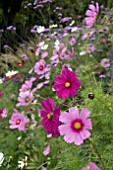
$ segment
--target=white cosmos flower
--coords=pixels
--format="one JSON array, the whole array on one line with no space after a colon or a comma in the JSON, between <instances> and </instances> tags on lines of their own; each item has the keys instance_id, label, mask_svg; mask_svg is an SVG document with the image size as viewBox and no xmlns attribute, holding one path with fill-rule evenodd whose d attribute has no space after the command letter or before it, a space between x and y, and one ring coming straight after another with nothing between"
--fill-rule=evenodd
<instances>
[{"instance_id":1,"label":"white cosmos flower","mask_svg":"<svg viewBox=\"0 0 113 170\"><path fill-rule=\"evenodd\" d=\"M18 73L18 71L11 70L13 71L9 71L6 73L6 77L9 77L14 75Z\"/></svg>"},{"instance_id":2,"label":"white cosmos flower","mask_svg":"<svg viewBox=\"0 0 113 170\"><path fill-rule=\"evenodd\" d=\"M41 50L46 50L48 48L48 44L44 44L46 43L43 41L39 43L39 48L40 46Z\"/></svg>"},{"instance_id":3,"label":"white cosmos flower","mask_svg":"<svg viewBox=\"0 0 113 170\"><path fill-rule=\"evenodd\" d=\"M1 151L0 153L0 167L1 167L4 160L4 155Z\"/></svg>"},{"instance_id":4,"label":"white cosmos flower","mask_svg":"<svg viewBox=\"0 0 113 170\"><path fill-rule=\"evenodd\" d=\"M59 25L56 24L52 24L54 25L50 25L49 28L55 28Z\"/></svg>"},{"instance_id":5,"label":"white cosmos flower","mask_svg":"<svg viewBox=\"0 0 113 170\"><path fill-rule=\"evenodd\" d=\"M71 32L75 32L79 29L77 27L73 27L71 30Z\"/></svg>"},{"instance_id":6,"label":"white cosmos flower","mask_svg":"<svg viewBox=\"0 0 113 170\"><path fill-rule=\"evenodd\" d=\"M38 34L39 33L42 33L45 29L45 27L43 26L39 26L37 29Z\"/></svg>"},{"instance_id":7,"label":"white cosmos flower","mask_svg":"<svg viewBox=\"0 0 113 170\"><path fill-rule=\"evenodd\" d=\"M68 25L71 26L75 23L75 22L73 19L72 22Z\"/></svg>"},{"instance_id":8,"label":"white cosmos flower","mask_svg":"<svg viewBox=\"0 0 113 170\"><path fill-rule=\"evenodd\" d=\"M58 39L57 39L54 44L55 49L58 50L60 49L60 43Z\"/></svg>"},{"instance_id":9,"label":"white cosmos flower","mask_svg":"<svg viewBox=\"0 0 113 170\"><path fill-rule=\"evenodd\" d=\"M20 161L18 161L18 167L22 169L23 169L24 166L27 166L27 161L28 157L26 155L25 158Z\"/></svg>"},{"instance_id":10,"label":"white cosmos flower","mask_svg":"<svg viewBox=\"0 0 113 170\"><path fill-rule=\"evenodd\" d=\"M78 54L81 56L86 54L86 51L83 51Z\"/></svg>"}]
</instances>

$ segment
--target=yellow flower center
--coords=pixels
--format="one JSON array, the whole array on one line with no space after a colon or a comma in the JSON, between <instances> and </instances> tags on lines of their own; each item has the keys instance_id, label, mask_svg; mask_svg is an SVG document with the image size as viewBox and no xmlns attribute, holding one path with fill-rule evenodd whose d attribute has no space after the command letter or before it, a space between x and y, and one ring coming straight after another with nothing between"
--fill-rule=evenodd
<instances>
[{"instance_id":1,"label":"yellow flower center","mask_svg":"<svg viewBox=\"0 0 113 170\"><path fill-rule=\"evenodd\" d=\"M19 125L21 121L19 118L16 122L16 125Z\"/></svg>"},{"instance_id":2,"label":"yellow flower center","mask_svg":"<svg viewBox=\"0 0 113 170\"><path fill-rule=\"evenodd\" d=\"M47 114L48 119L53 119L53 113L48 113L50 114Z\"/></svg>"},{"instance_id":3,"label":"yellow flower center","mask_svg":"<svg viewBox=\"0 0 113 170\"><path fill-rule=\"evenodd\" d=\"M90 170L89 164L86 168L89 170Z\"/></svg>"},{"instance_id":4,"label":"yellow flower center","mask_svg":"<svg viewBox=\"0 0 113 170\"><path fill-rule=\"evenodd\" d=\"M28 97L26 97L25 101L28 102L30 101L30 98Z\"/></svg>"},{"instance_id":5,"label":"yellow flower center","mask_svg":"<svg viewBox=\"0 0 113 170\"><path fill-rule=\"evenodd\" d=\"M78 130L82 127L80 122L76 122L75 124L74 122L74 127L77 131Z\"/></svg>"},{"instance_id":6,"label":"yellow flower center","mask_svg":"<svg viewBox=\"0 0 113 170\"><path fill-rule=\"evenodd\" d=\"M65 87L68 87L66 88L70 87L70 82L66 82L65 85Z\"/></svg>"}]
</instances>

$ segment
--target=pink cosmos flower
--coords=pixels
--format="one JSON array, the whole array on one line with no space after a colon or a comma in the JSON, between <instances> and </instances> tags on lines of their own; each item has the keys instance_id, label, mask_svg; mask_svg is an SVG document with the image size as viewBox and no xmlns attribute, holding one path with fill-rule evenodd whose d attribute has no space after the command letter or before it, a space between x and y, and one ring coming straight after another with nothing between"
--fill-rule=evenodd
<instances>
[{"instance_id":1,"label":"pink cosmos flower","mask_svg":"<svg viewBox=\"0 0 113 170\"><path fill-rule=\"evenodd\" d=\"M45 65L45 61L43 59L41 60L38 62L37 61L34 67L34 73L35 71L38 75L43 74L46 72Z\"/></svg>"},{"instance_id":2,"label":"pink cosmos flower","mask_svg":"<svg viewBox=\"0 0 113 170\"><path fill-rule=\"evenodd\" d=\"M85 139L89 138L91 134L90 133L87 129L92 129L92 123L91 119L88 118L90 114L90 112L86 109L85 108L81 110L80 115L78 109L79 108L75 108L73 107L69 109L69 112L66 112L62 113L59 119L62 123L65 123L61 125L60 124L59 129L60 135L64 135L64 139L67 143L71 143L73 142L77 145L81 145Z\"/></svg>"},{"instance_id":3,"label":"pink cosmos flower","mask_svg":"<svg viewBox=\"0 0 113 170\"><path fill-rule=\"evenodd\" d=\"M111 67L110 66L110 60L107 58L103 58L101 61L102 66L105 68Z\"/></svg>"},{"instance_id":4,"label":"pink cosmos flower","mask_svg":"<svg viewBox=\"0 0 113 170\"><path fill-rule=\"evenodd\" d=\"M35 52L35 56L39 56L40 50L40 48L37 48Z\"/></svg>"},{"instance_id":5,"label":"pink cosmos flower","mask_svg":"<svg viewBox=\"0 0 113 170\"><path fill-rule=\"evenodd\" d=\"M98 168L96 164L92 162L89 163L89 168L82 168L82 170L89 170L90 167L90 170L100 170L102 169Z\"/></svg>"},{"instance_id":6,"label":"pink cosmos flower","mask_svg":"<svg viewBox=\"0 0 113 170\"><path fill-rule=\"evenodd\" d=\"M43 118L41 122L43 127L45 128L47 133L50 134L52 134L52 137L57 137L55 136L59 135L58 127L60 124L59 118L60 114L60 108L58 107L55 108L55 104L53 100L49 98L45 99L47 100L41 102L41 104L44 109L42 110L40 110L40 114L42 118Z\"/></svg>"},{"instance_id":7,"label":"pink cosmos flower","mask_svg":"<svg viewBox=\"0 0 113 170\"><path fill-rule=\"evenodd\" d=\"M76 41L76 40L73 36L70 41L69 40L69 44L72 46L75 45Z\"/></svg>"},{"instance_id":8,"label":"pink cosmos flower","mask_svg":"<svg viewBox=\"0 0 113 170\"><path fill-rule=\"evenodd\" d=\"M30 81L25 81L25 84L23 84L20 90L20 92L22 92L29 91L32 87L32 82Z\"/></svg>"},{"instance_id":9,"label":"pink cosmos flower","mask_svg":"<svg viewBox=\"0 0 113 170\"><path fill-rule=\"evenodd\" d=\"M46 52L42 52L41 54L41 58L44 58L48 56L48 52L44 51Z\"/></svg>"},{"instance_id":10,"label":"pink cosmos flower","mask_svg":"<svg viewBox=\"0 0 113 170\"><path fill-rule=\"evenodd\" d=\"M2 109L4 110L0 109L0 119L7 117L8 111L7 109Z\"/></svg>"},{"instance_id":11,"label":"pink cosmos flower","mask_svg":"<svg viewBox=\"0 0 113 170\"><path fill-rule=\"evenodd\" d=\"M30 120L29 119L25 117L15 109L14 108L14 113L12 115L10 120L9 121L11 130L12 129L18 128L18 130L23 131L26 129L26 125L28 124Z\"/></svg>"},{"instance_id":12,"label":"pink cosmos flower","mask_svg":"<svg viewBox=\"0 0 113 170\"><path fill-rule=\"evenodd\" d=\"M76 94L76 92L80 87L80 80L76 77L76 73L74 71L70 71L68 68L64 68L62 72L62 74L61 74L56 77L54 82L56 83L53 85L53 87L56 91L57 94L59 98L67 98L70 94L73 98Z\"/></svg>"},{"instance_id":13,"label":"pink cosmos flower","mask_svg":"<svg viewBox=\"0 0 113 170\"><path fill-rule=\"evenodd\" d=\"M46 156L47 155L50 153L50 145L47 144L44 148L43 154Z\"/></svg>"},{"instance_id":14,"label":"pink cosmos flower","mask_svg":"<svg viewBox=\"0 0 113 170\"><path fill-rule=\"evenodd\" d=\"M20 92L18 99L18 103L16 104L17 108L19 106L27 106L34 100L34 96L33 96L32 92L27 91L25 92Z\"/></svg>"},{"instance_id":15,"label":"pink cosmos flower","mask_svg":"<svg viewBox=\"0 0 113 170\"><path fill-rule=\"evenodd\" d=\"M86 16L85 21L88 29L89 28L93 27L93 26L96 20L96 18L99 12L99 5L97 1L96 3L96 7L92 4L89 5L89 10L86 11Z\"/></svg>"}]
</instances>

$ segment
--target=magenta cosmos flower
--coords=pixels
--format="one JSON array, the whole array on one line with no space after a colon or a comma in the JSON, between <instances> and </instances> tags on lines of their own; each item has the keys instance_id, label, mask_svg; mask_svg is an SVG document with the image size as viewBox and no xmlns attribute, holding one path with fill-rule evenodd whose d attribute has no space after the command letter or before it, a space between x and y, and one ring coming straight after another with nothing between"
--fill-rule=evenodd
<instances>
[{"instance_id":1,"label":"magenta cosmos flower","mask_svg":"<svg viewBox=\"0 0 113 170\"><path fill-rule=\"evenodd\" d=\"M60 114L60 108L58 107L55 108L55 104L53 100L49 98L45 99L47 100L41 102L41 104L44 109L42 110L40 110L41 117L43 118L41 122L43 127L45 128L47 133L50 134L52 134L52 137L57 137L55 136L59 135L58 127L60 124L59 118Z\"/></svg>"},{"instance_id":2,"label":"magenta cosmos flower","mask_svg":"<svg viewBox=\"0 0 113 170\"><path fill-rule=\"evenodd\" d=\"M96 20L96 18L99 12L99 5L96 1L96 6L95 6L92 4L89 5L89 10L86 11L86 16L85 21L88 29L89 28L93 27L93 26Z\"/></svg>"},{"instance_id":3,"label":"magenta cosmos flower","mask_svg":"<svg viewBox=\"0 0 113 170\"><path fill-rule=\"evenodd\" d=\"M55 85L54 83L53 87L56 91L57 94L59 98L67 98L70 94L73 98L76 94L76 92L80 87L80 80L76 77L76 73L74 71L70 71L69 69L65 67L62 72L62 74L58 75L55 79Z\"/></svg>"},{"instance_id":4,"label":"magenta cosmos flower","mask_svg":"<svg viewBox=\"0 0 113 170\"><path fill-rule=\"evenodd\" d=\"M33 93L28 91L24 92L20 92L18 99L18 102L16 106L28 106L34 99Z\"/></svg>"},{"instance_id":5,"label":"magenta cosmos flower","mask_svg":"<svg viewBox=\"0 0 113 170\"><path fill-rule=\"evenodd\" d=\"M12 129L18 128L18 130L23 131L27 128L26 127L30 120L29 119L25 117L15 109L14 108L14 113L12 115L11 119L9 121L11 130Z\"/></svg>"},{"instance_id":6,"label":"magenta cosmos flower","mask_svg":"<svg viewBox=\"0 0 113 170\"><path fill-rule=\"evenodd\" d=\"M98 168L96 164L92 162L90 162L88 168L82 168L82 170L100 170L102 169Z\"/></svg>"},{"instance_id":7,"label":"magenta cosmos flower","mask_svg":"<svg viewBox=\"0 0 113 170\"><path fill-rule=\"evenodd\" d=\"M78 145L82 144L85 139L89 138L91 134L90 133L87 129L92 129L92 123L90 119L88 118L90 114L90 112L86 109L82 109L80 114L79 115L78 108L75 108L73 107L69 109L69 112L66 112L62 113L59 119L62 123L65 123L61 125L60 124L59 129L60 135L64 135L64 139L67 143L71 143L73 142L77 145Z\"/></svg>"},{"instance_id":8,"label":"magenta cosmos flower","mask_svg":"<svg viewBox=\"0 0 113 170\"><path fill-rule=\"evenodd\" d=\"M39 75L44 74L46 71L45 65L45 61L43 59L41 60L38 62L37 61L34 67L34 72L35 72Z\"/></svg>"}]
</instances>

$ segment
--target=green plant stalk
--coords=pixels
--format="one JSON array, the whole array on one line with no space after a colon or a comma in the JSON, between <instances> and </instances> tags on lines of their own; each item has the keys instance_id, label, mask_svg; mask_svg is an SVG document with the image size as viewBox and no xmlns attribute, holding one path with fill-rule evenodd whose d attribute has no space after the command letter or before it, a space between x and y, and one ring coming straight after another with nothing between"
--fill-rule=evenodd
<instances>
[{"instance_id":1,"label":"green plant stalk","mask_svg":"<svg viewBox=\"0 0 113 170\"><path fill-rule=\"evenodd\" d=\"M97 155L103 166L104 170L106 170L106 168L103 160L99 152L94 143L92 143L92 142L89 138L89 141L95 151L95 152Z\"/></svg>"}]
</instances>

